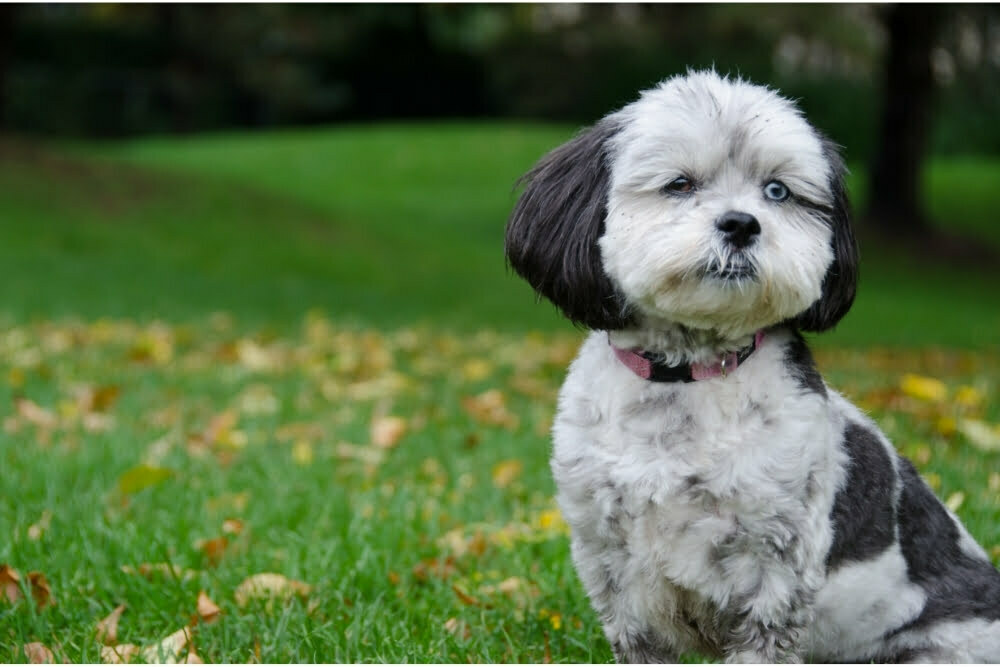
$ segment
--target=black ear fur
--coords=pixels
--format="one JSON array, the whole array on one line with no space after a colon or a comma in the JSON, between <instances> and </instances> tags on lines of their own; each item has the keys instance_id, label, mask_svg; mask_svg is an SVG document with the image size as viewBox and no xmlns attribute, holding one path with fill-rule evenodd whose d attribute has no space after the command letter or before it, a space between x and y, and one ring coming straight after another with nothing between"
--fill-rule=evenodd
<instances>
[{"instance_id":1,"label":"black ear fur","mask_svg":"<svg viewBox=\"0 0 1000 667\"><path fill-rule=\"evenodd\" d=\"M509 264L541 295L549 299L573 322L597 330L623 329L632 322L625 300L603 270L598 240L604 232L609 184L609 140L618 130L612 121L605 119L544 156L518 183L527 185L509 219L506 230L505 252Z\"/></svg>"},{"instance_id":2,"label":"black ear fur","mask_svg":"<svg viewBox=\"0 0 1000 667\"><path fill-rule=\"evenodd\" d=\"M850 220L850 214L845 181L846 168L836 145L823 137L824 152L832 167L831 186L834 197L833 206L827 215L833 234L831 241L834 259L824 278L821 297L811 306L792 321L799 329L817 332L832 328L849 310L855 297L858 275L859 253Z\"/></svg>"}]
</instances>

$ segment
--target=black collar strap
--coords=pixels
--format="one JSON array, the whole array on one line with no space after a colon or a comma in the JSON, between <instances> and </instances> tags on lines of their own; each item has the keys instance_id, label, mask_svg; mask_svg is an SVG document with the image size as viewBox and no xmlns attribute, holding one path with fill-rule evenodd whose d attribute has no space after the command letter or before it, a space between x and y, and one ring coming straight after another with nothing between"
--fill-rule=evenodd
<instances>
[{"instance_id":1,"label":"black collar strap","mask_svg":"<svg viewBox=\"0 0 1000 667\"><path fill-rule=\"evenodd\" d=\"M690 382L717 377L725 377L746 361L761 344L763 337L763 331L758 331L749 345L736 352L730 353L711 364L687 363L670 366L656 360L655 355L641 350L627 350L615 347L609 339L609 343L618 359L640 378L655 382Z\"/></svg>"}]
</instances>

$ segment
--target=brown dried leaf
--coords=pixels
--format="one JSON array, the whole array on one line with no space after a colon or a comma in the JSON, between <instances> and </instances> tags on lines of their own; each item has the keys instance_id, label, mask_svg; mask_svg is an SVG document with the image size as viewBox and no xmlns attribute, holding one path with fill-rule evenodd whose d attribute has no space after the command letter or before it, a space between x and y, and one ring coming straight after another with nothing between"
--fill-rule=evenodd
<instances>
[{"instance_id":1,"label":"brown dried leaf","mask_svg":"<svg viewBox=\"0 0 1000 667\"><path fill-rule=\"evenodd\" d=\"M456 573L455 560L451 555L443 559L437 558L430 558L422 560L414 566L412 571L415 578L419 581L426 581L432 577L434 577L442 580L446 580Z\"/></svg>"},{"instance_id":2,"label":"brown dried leaf","mask_svg":"<svg viewBox=\"0 0 1000 667\"><path fill-rule=\"evenodd\" d=\"M48 510L44 510L38 522L35 523L28 527L27 534L30 541L38 541L48 529L50 525L52 517L52 512Z\"/></svg>"},{"instance_id":3,"label":"brown dried leaf","mask_svg":"<svg viewBox=\"0 0 1000 667\"><path fill-rule=\"evenodd\" d=\"M370 436L372 444L379 449L390 449L396 446L403 436L406 434L408 426L406 420L397 416L382 416L374 419L371 424L370 431Z\"/></svg>"},{"instance_id":4,"label":"brown dried leaf","mask_svg":"<svg viewBox=\"0 0 1000 667\"><path fill-rule=\"evenodd\" d=\"M152 579L154 575L177 578L186 581L199 575L198 572L190 569L182 568L181 566L168 563L142 563L137 569L129 565L125 565L121 567L121 571L127 574L138 574L148 579Z\"/></svg>"},{"instance_id":5,"label":"brown dried leaf","mask_svg":"<svg viewBox=\"0 0 1000 667\"><path fill-rule=\"evenodd\" d=\"M462 590L457 584L452 584L452 590L463 604L471 606L490 608L492 605L484 604L474 597Z\"/></svg>"},{"instance_id":6,"label":"brown dried leaf","mask_svg":"<svg viewBox=\"0 0 1000 667\"><path fill-rule=\"evenodd\" d=\"M36 426L47 429L53 429L57 424L57 418L52 412L41 407L29 399L23 398L16 398L15 403L17 412L23 419Z\"/></svg>"},{"instance_id":7,"label":"brown dried leaf","mask_svg":"<svg viewBox=\"0 0 1000 667\"><path fill-rule=\"evenodd\" d=\"M233 594L238 606L243 607L255 600L267 600L269 607L275 600L286 602L294 595L305 597L310 593L311 587L305 583L289 579L283 575L274 573L259 573L247 578L239 585Z\"/></svg>"},{"instance_id":8,"label":"brown dried leaf","mask_svg":"<svg viewBox=\"0 0 1000 667\"><path fill-rule=\"evenodd\" d=\"M221 609L208 597L204 590L199 592L197 603L197 614L203 623L210 624L216 621L221 613Z\"/></svg>"},{"instance_id":9,"label":"brown dried leaf","mask_svg":"<svg viewBox=\"0 0 1000 667\"><path fill-rule=\"evenodd\" d=\"M191 629L186 626L171 634L155 644L143 647L140 654L143 661L147 663L177 664L183 657L191 641Z\"/></svg>"},{"instance_id":10,"label":"brown dried leaf","mask_svg":"<svg viewBox=\"0 0 1000 667\"><path fill-rule=\"evenodd\" d=\"M44 574L36 571L28 573L29 584L32 596L36 603L38 609L42 609L46 606L56 604L52 595L51 588Z\"/></svg>"},{"instance_id":11,"label":"brown dried leaf","mask_svg":"<svg viewBox=\"0 0 1000 667\"><path fill-rule=\"evenodd\" d=\"M218 538L196 540L193 546L204 554L211 565L218 565L223 556L229 543L228 537L223 536Z\"/></svg>"},{"instance_id":12,"label":"brown dried leaf","mask_svg":"<svg viewBox=\"0 0 1000 667\"><path fill-rule=\"evenodd\" d=\"M223 521L222 526L222 532L230 535L237 536L243 532L244 528L244 524L241 519L233 518L228 518Z\"/></svg>"},{"instance_id":13,"label":"brown dried leaf","mask_svg":"<svg viewBox=\"0 0 1000 667\"><path fill-rule=\"evenodd\" d=\"M140 653L140 647L134 644L129 643L115 646L105 646L101 648L100 653L101 662L107 664L123 664L130 663Z\"/></svg>"},{"instance_id":14,"label":"brown dried leaf","mask_svg":"<svg viewBox=\"0 0 1000 667\"><path fill-rule=\"evenodd\" d=\"M124 603L117 607L106 617L97 623L96 630L96 637L99 642L107 646L117 645L118 624L121 616L126 607Z\"/></svg>"},{"instance_id":15,"label":"brown dried leaf","mask_svg":"<svg viewBox=\"0 0 1000 667\"><path fill-rule=\"evenodd\" d=\"M519 419L507 409L505 395L497 389L493 389L472 397L463 397L462 402L463 409L475 420L485 424L499 426L512 430L519 426Z\"/></svg>"},{"instance_id":16,"label":"brown dried leaf","mask_svg":"<svg viewBox=\"0 0 1000 667\"><path fill-rule=\"evenodd\" d=\"M32 642L21 646L30 664L54 664L56 660L53 652L42 643L38 642Z\"/></svg>"},{"instance_id":17,"label":"brown dried leaf","mask_svg":"<svg viewBox=\"0 0 1000 667\"><path fill-rule=\"evenodd\" d=\"M2 564L0 567L0 596L12 603L19 601L23 596L20 586L20 576L18 572L7 564Z\"/></svg>"},{"instance_id":18,"label":"brown dried leaf","mask_svg":"<svg viewBox=\"0 0 1000 667\"><path fill-rule=\"evenodd\" d=\"M444 629L451 634L462 639L469 639L471 636L471 631L466 622L453 617L447 620L444 624Z\"/></svg>"}]
</instances>

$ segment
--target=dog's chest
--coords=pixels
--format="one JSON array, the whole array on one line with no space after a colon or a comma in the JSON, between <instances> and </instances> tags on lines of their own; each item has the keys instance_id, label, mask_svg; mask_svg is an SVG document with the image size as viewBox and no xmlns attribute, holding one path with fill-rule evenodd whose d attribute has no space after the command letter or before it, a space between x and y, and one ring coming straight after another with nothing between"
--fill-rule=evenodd
<instances>
[{"instance_id":1,"label":"dog's chest","mask_svg":"<svg viewBox=\"0 0 1000 667\"><path fill-rule=\"evenodd\" d=\"M760 358L737 370L743 376L685 384L660 384L638 380L611 360L593 337L584 346L563 387L554 429L555 446L552 463L561 507L572 530L578 560L584 550L619 574L614 589L634 588L633 604L670 606L690 597L677 591L692 591L714 606L725 606L776 576L799 576L802 563L812 560L810 552L826 544L804 544L800 535L822 535L830 498L834 485L829 478L830 426L823 398L804 391L780 371L778 350L760 351ZM653 608L648 611L672 615L685 609Z\"/></svg>"}]
</instances>

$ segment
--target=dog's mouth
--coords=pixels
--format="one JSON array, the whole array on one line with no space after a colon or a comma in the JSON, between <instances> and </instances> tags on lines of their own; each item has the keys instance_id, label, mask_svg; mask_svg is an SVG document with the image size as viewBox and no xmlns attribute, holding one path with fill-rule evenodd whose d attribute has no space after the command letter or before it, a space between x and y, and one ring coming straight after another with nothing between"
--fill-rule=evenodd
<instances>
[{"instance_id":1,"label":"dog's mouth","mask_svg":"<svg viewBox=\"0 0 1000 667\"><path fill-rule=\"evenodd\" d=\"M713 259L706 266L704 273L707 278L713 279L728 283L733 282L740 282L754 279L756 276L756 269L752 263L744 257L738 256L731 256L724 264L717 259Z\"/></svg>"}]
</instances>

